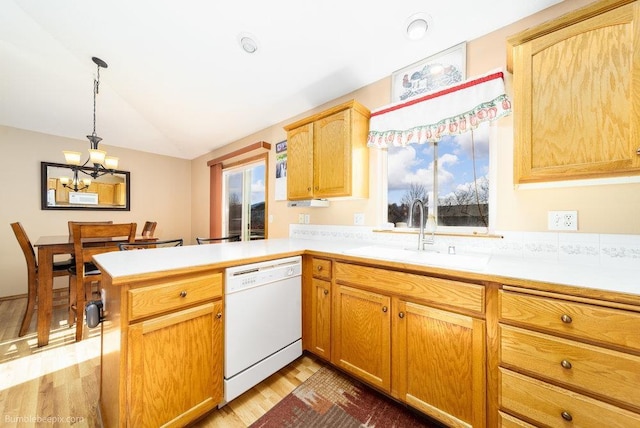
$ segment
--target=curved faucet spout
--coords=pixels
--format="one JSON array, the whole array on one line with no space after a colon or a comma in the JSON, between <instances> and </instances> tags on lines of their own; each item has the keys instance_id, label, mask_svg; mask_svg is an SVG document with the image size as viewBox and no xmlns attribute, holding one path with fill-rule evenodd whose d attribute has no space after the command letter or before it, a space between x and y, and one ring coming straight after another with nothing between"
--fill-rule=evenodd
<instances>
[{"instance_id":1,"label":"curved faucet spout","mask_svg":"<svg viewBox=\"0 0 640 428\"><path fill-rule=\"evenodd\" d=\"M418 205L420 214L419 232L418 241L418 250L424 250L424 223L425 225L424 216L424 202L418 198L413 200L410 206L409 215L409 227L413 227L413 214L415 206Z\"/></svg>"}]
</instances>

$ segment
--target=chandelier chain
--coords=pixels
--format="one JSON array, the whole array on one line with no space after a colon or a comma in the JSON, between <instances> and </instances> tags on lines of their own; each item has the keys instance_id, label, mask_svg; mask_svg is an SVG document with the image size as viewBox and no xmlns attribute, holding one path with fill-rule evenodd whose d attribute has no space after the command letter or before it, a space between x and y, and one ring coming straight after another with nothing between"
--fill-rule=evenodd
<instances>
[{"instance_id":1,"label":"chandelier chain","mask_svg":"<svg viewBox=\"0 0 640 428\"><path fill-rule=\"evenodd\" d=\"M99 91L100 68L100 65L97 65L97 76L94 80L94 86L93 107L93 133L92 135L96 136L96 98Z\"/></svg>"}]
</instances>

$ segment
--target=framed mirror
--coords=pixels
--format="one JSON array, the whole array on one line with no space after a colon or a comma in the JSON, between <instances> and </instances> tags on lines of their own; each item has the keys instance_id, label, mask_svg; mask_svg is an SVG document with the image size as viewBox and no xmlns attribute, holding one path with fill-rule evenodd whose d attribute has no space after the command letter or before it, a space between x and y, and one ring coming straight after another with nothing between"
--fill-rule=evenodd
<instances>
[{"instance_id":1,"label":"framed mirror","mask_svg":"<svg viewBox=\"0 0 640 428\"><path fill-rule=\"evenodd\" d=\"M46 210L113 210L130 211L130 172L118 170L100 175L94 178L91 174L94 170L89 167L75 167L65 164L41 162L41 209Z\"/></svg>"}]
</instances>

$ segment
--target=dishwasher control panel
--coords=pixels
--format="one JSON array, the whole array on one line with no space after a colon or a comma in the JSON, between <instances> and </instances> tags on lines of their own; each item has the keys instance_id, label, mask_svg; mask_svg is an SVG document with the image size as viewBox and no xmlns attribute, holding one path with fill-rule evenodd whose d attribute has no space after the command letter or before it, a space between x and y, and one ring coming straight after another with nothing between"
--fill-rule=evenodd
<instances>
[{"instance_id":1,"label":"dishwasher control panel","mask_svg":"<svg viewBox=\"0 0 640 428\"><path fill-rule=\"evenodd\" d=\"M252 264L233 267L226 269L225 278L225 291L227 294L258 286L267 284L291 277L300 276L302 268L300 256L286 258L273 260Z\"/></svg>"}]
</instances>

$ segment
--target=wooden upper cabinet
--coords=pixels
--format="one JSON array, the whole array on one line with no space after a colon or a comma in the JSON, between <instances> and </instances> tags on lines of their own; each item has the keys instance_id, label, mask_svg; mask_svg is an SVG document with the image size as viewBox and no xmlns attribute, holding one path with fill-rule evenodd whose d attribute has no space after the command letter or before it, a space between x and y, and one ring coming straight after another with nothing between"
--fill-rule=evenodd
<instances>
[{"instance_id":1,"label":"wooden upper cabinet","mask_svg":"<svg viewBox=\"0 0 640 428\"><path fill-rule=\"evenodd\" d=\"M287 189L288 199L294 200L313 198L313 122L300 126L288 132L287 153Z\"/></svg>"},{"instance_id":2,"label":"wooden upper cabinet","mask_svg":"<svg viewBox=\"0 0 640 428\"><path fill-rule=\"evenodd\" d=\"M515 183L524 183L640 174L640 7L638 1L603 0L516 35L509 39L509 65L513 71L515 149L514 154Z\"/></svg>"},{"instance_id":3,"label":"wooden upper cabinet","mask_svg":"<svg viewBox=\"0 0 640 428\"><path fill-rule=\"evenodd\" d=\"M288 199L293 200L316 198L345 197L364 198L368 197L368 149L366 145L370 113L367 108L352 100L317 114L298 121L285 127L288 140L287 191Z\"/></svg>"}]
</instances>

